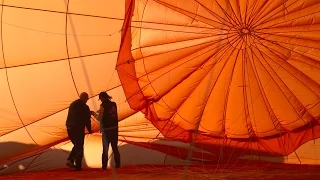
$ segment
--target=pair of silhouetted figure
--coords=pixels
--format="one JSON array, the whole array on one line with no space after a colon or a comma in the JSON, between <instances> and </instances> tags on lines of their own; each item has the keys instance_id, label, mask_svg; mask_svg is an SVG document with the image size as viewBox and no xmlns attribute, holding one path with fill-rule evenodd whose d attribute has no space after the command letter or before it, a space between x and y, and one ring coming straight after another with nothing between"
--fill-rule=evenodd
<instances>
[{"instance_id":1,"label":"pair of silhouetted figure","mask_svg":"<svg viewBox=\"0 0 320 180\"><path fill-rule=\"evenodd\" d=\"M100 121L100 130L102 134L103 153L102 154L102 169L106 169L108 162L108 153L110 142L113 150L116 168L120 168L120 155L117 144L118 144L118 120L117 107L116 103L111 101L112 97L105 92L101 92L99 95L99 99L102 103L101 102L100 108L97 113L91 111L87 104L89 97L87 93L83 92L78 99L72 102L69 108L68 114L66 122L67 132L70 139L74 146L67 160L66 165L70 167L75 168L75 170L80 171L82 166L83 151L84 147L85 127L87 128L89 133L92 134L91 125L91 115L95 115L96 119Z\"/></svg>"}]
</instances>

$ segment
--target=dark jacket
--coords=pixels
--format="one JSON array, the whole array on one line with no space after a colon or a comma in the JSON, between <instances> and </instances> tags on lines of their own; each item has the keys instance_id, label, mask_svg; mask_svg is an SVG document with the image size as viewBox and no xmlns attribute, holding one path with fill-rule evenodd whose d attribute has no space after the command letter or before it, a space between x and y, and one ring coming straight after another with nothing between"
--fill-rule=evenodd
<instances>
[{"instance_id":1,"label":"dark jacket","mask_svg":"<svg viewBox=\"0 0 320 180\"><path fill-rule=\"evenodd\" d=\"M103 116L101 122L104 130L109 129L118 129L118 119L117 106L115 102L110 101L106 101L101 104L101 105L104 109L104 111ZM111 130L106 130L109 131Z\"/></svg>"},{"instance_id":2,"label":"dark jacket","mask_svg":"<svg viewBox=\"0 0 320 180\"><path fill-rule=\"evenodd\" d=\"M68 114L66 122L66 125L69 130L71 128L84 129L86 126L89 132L91 131L91 118L90 109L87 104L79 99L72 102L69 107Z\"/></svg>"}]
</instances>

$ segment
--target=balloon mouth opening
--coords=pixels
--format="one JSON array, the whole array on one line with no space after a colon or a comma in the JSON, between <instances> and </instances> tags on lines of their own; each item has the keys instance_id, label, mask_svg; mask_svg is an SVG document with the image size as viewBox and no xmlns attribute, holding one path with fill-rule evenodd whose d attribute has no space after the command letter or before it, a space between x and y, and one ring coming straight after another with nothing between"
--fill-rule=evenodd
<instances>
[{"instance_id":1,"label":"balloon mouth opening","mask_svg":"<svg viewBox=\"0 0 320 180\"><path fill-rule=\"evenodd\" d=\"M249 34L251 32L246 28L244 28L240 31L244 34Z\"/></svg>"}]
</instances>

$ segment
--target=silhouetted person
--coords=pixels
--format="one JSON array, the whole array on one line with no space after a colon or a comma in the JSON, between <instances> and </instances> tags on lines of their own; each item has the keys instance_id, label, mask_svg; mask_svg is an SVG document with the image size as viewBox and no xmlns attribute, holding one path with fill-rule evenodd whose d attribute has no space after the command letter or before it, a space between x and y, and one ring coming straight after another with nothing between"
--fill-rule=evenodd
<instances>
[{"instance_id":1,"label":"silhouetted person","mask_svg":"<svg viewBox=\"0 0 320 180\"><path fill-rule=\"evenodd\" d=\"M91 123L90 119L91 117L91 113L89 108L87 104L86 104L89 98L87 93L83 92L82 94L81 92L79 99L78 99L74 101L70 104L67 118L66 122L67 132L70 139L74 146L67 160L67 161L66 165L70 167L75 168L76 171L80 171L82 166L83 151L85 132L85 127L86 127L91 135L92 132L91 127Z\"/></svg>"},{"instance_id":2,"label":"silhouetted person","mask_svg":"<svg viewBox=\"0 0 320 180\"><path fill-rule=\"evenodd\" d=\"M111 101L112 96L111 98L106 92L101 92L99 95L99 100L103 101L102 102L100 106L100 108L97 115L95 116L99 116L97 118L100 122L100 128L102 135L103 152L102 155L102 169L106 169L107 168L108 160L108 156L109 144L111 144L112 150L113 150L116 168L120 168L120 154L118 148L118 117L117 106L115 102Z\"/></svg>"}]
</instances>

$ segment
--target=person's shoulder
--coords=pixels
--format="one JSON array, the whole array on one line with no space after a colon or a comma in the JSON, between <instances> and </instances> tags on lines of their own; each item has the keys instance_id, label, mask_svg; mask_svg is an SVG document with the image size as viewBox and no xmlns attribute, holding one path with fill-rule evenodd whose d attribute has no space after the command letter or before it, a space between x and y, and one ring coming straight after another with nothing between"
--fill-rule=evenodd
<instances>
[{"instance_id":1,"label":"person's shoulder","mask_svg":"<svg viewBox=\"0 0 320 180\"><path fill-rule=\"evenodd\" d=\"M71 106L72 106L78 103L78 100L75 100L71 102L70 105Z\"/></svg>"}]
</instances>

